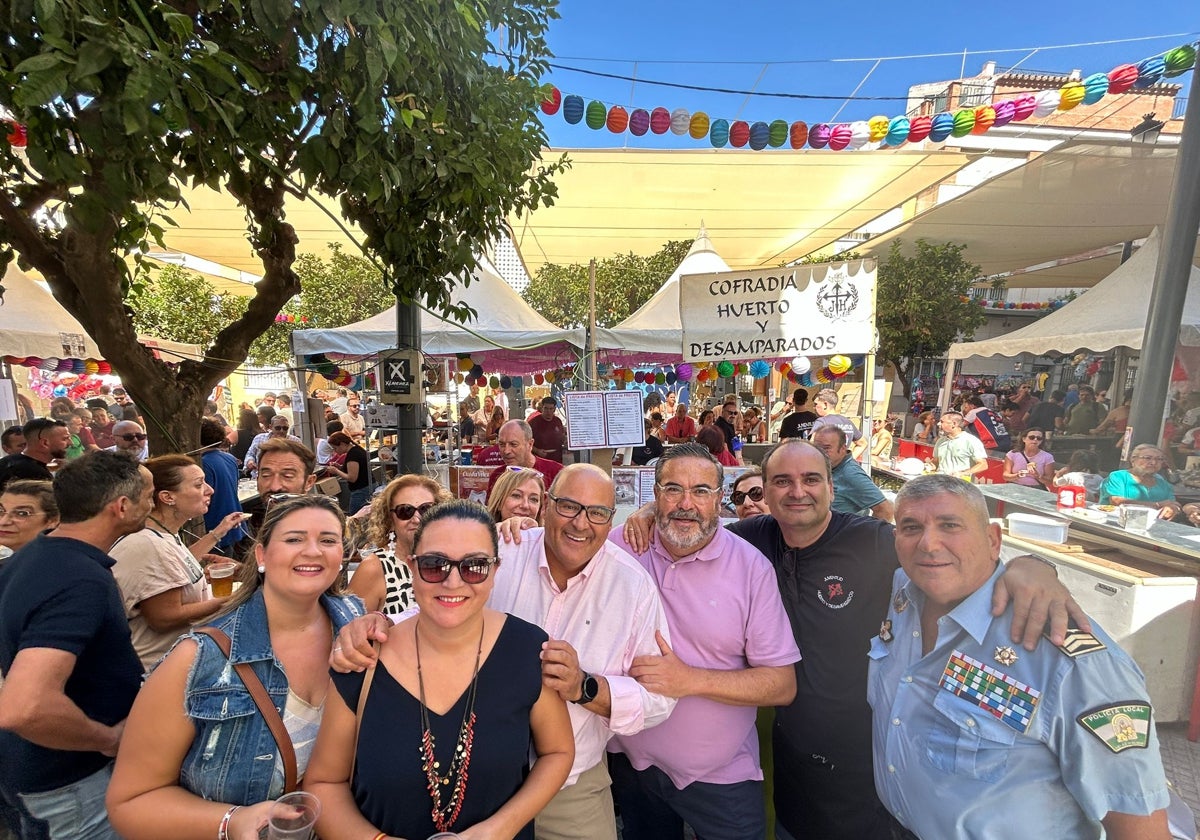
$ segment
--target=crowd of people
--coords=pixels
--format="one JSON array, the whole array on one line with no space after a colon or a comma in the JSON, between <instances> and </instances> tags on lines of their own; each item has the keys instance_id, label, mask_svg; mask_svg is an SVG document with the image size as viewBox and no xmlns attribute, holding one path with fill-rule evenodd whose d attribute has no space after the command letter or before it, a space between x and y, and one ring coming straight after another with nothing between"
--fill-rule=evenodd
<instances>
[{"instance_id":1,"label":"crowd of people","mask_svg":"<svg viewBox=\"0 0 1200 840\"><path fill-rule=\"evenodd\" d=\"M201 453L148 456L137 419L112 421L110 448L82 434L104 409L31 421L5 437L0 489L0 694L0 822L18 838L258 838L278 797L301 787L320 797L319 837L335 840L430 837L616 840L646 840L683 840L685 824L703 839L974 837L1002 813L1027 830L1059 825L1063 837L1168 838L1168 797L1145 681L1131 659L1080 611L1049 565L1029 556L1000 563L1000 541L978 489L956 477L974 467L975 444L942 447L937 474L913 479L892 503L855 460L856 426L837 412L837 394L816 393L811 420L802 388L777 418L724 401L707 422L669 399L654 456L654 502L616 528L614 480L597 465L564 463L565 433L552 396L517 420L487 394L478 408L494 441L475 450L475 462L493 465L487 506L455 499L432 478L401 474L373 495L356 493L361 398L350 392L329 400L329 432L314 452L290 433L296 418L286 400L244 409L235 428L205 412ZM1005 463L1006 478L1043 488L1055 479L1035 427L1026 427ZM1154 502L1161 449L1140 447L1126 475L1104 482L1112 499ZM738 463L734 442L763 440L776 420L787 434L731 485L737 522L721 527L724 468ZM251 470L260 502L250 516L236 503L239 470ZM348 505L315 490L319 470L352 486ZM214 567L237 560L233 593L214 595ZM944 439L962 440L966 415L944 414ZM759 744L760 709L775 709L769 744ZM764 773L773 774L773 825L765 808ZM937 809L923 805L938 790L954 790ZM976 690L985 674L1001 695Z\"/></svg>"}]
</instances>

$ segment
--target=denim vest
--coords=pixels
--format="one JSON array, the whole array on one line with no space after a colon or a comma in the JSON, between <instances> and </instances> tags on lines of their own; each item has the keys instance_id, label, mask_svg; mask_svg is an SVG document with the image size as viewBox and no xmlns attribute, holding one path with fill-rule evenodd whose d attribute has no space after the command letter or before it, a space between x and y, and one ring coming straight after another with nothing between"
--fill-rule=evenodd
<instances>
[{"instance_id":1,"label":"denim vest","mask_svg":"<svg viewBox=\"0 0 1200 840\"><path fill-rule=\"evenodd\" d=\"M287 700L288 681L282 666L272 651L262 590L257 591L243 606L209 624L226 632L231 640L231 655L228 660L209 637L192 633L183 637L197 642L198 650L185 687L184 709L196 728L196 736L183 761L180 772L180 785L207 800L238 805L247 805L277 798L283 793L282 776L276 776L277 745L267 725L231 663L249 662L281 714ZM361 601L354 597L330 597L322 594L320 602L332 621L334 633L364 612Z\"/></svg>"}]
</instances>

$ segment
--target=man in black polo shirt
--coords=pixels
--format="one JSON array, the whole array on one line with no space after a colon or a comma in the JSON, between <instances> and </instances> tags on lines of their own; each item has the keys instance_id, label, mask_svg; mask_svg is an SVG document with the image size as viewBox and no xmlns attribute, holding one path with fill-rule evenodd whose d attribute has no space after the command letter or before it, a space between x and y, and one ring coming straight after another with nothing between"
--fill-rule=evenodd
<instances>
[{"instance_id":1,"label":"man in black polo shirt","mask_svg":"<svg viewBox=\"0 0 1200 840\"><path fill-rule=\"evenodd\" d=\"M816 413L806 408L808 397L807 391L803 388L798 388L794 390L792 402L793 411L783 419L780 427L779 440L794 438L810 439L813 425L819 418Z\"/></svg>"},{"instance_id":2,"label":"man in black polo shirt","mask_svg":"<svg viewBox=\"0 0 1200 840\"><path fill-rule=\"evenodd\" d=\"M63 422L46 418L36 418L27 422L22 428L25 444L23 452L6 456L0 460L0 491L9 480L22 479L51 480L52 474L46 465L52 460L65 458L67 448L70 443L70 431Z\"/></svg>"},{"instance_id":3,"label":"man in black polo shirt","mask_svg":"<svg viewBox=\"0 0 1200 840\"><path fill-rule=\"evenodd\" d=\"M105 553L118 538L141 529L152 504L153 480L148 470L126 455L95 450L61 467L53 486L61 517L59 526L18 551L0 571L0 669L6 676L0 691L0 795L21 811L21 838L106 840L117 837L107 821L104 797L124 723L140 684L142 669L132 644L119 590L110 570L115 561Z\"/></svg>"}]
</instances>

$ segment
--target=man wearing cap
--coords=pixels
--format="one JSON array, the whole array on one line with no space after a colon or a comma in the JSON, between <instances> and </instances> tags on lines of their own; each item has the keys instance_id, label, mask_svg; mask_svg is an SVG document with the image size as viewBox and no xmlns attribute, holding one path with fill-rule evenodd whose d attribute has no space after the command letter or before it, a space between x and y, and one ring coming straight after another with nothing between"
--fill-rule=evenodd
<instances>
[{"instance_id":1,"label":"man wearing cap","mask_svg":"<svg viewBox=\"0 0 1200 840\"><path fill-rule=\"evenodd\" d=\"M114 424L113 431L114 446L107 447L107 451L123 452L134 457L139 461L143 461L149 458L147 436L142 428L137 422L123 420Z\"/></svg>"}]
</instances>

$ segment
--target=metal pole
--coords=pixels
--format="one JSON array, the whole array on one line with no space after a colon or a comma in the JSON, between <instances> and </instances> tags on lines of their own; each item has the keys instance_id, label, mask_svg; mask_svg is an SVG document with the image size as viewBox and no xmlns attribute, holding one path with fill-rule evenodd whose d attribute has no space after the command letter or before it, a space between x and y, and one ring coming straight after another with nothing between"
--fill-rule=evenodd
<instances>
[{"instance_id":1,"label":"metal pole","mask_svg":"<svg viewBox=\"0 0 1200 840\"><path fill-rule=\"evenodd\" d=\"M420 473L424 472L424 452L422 440L422 422L424 405L415 403L398 405L397 445L395 452L399 474ZM397 299L397 349L421 349L421 320L420 311L415 302L405 303ZM413 373L419 384L422 374L419 366Z\"/></svg>"},{"instance_id":2,"label":"metal pole","mask_svg":"<svg viewBox=\"0 0 1200 840\"><path fill-rule=\"evenodd\" d=\"M1194 77L1186 111L1160 253L1151 292L1147 322L1144 332L1134 396L1129 422L1132 427L1132 445L1160 442L1168 396L1168 392L1200 222L1200 94Z\"/></svg>"}]
</instances>

